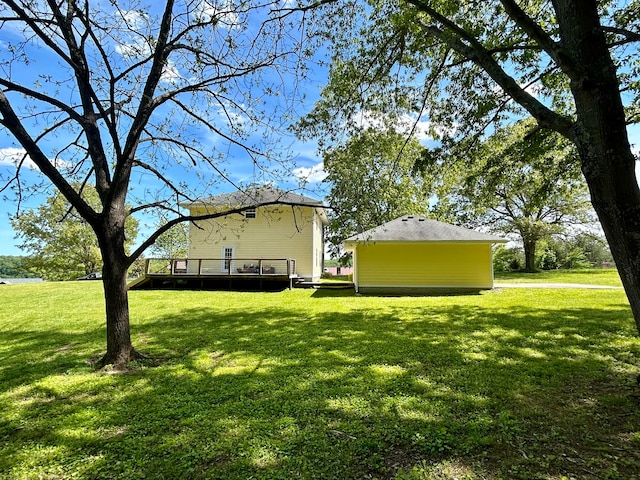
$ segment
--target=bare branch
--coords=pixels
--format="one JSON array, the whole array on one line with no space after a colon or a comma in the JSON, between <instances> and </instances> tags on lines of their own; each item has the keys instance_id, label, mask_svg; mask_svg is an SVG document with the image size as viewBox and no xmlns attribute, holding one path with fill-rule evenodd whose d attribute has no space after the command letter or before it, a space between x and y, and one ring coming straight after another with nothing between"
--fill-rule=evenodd
<instances>
[{"instance_id":1,"label":"bare branch","mask_svg":"<svg viewBox=\"0 0 640 480\"><path fill-rule=\"evenodd\" d=\"M154 93L161 78L168 53L166 49L171 27L172 13L174 0L167 0L162 18L154 51L152 64L144 86L140 102L124 146L123 153L123 159L116 167L115 176L121 185L120 189L125 188L128 181L131 165L134 153L145 125L153 111Z\"/></svg>"},{"instance_id":2,"label":"bare branch","mask_svg":"<svg viewBox=\"0 0 640 480\"><path fill-rule=\"evenodd\" d=\"M5 92L13 91L49 104L59 109L67 114L71 118L79 123L82 123L84 119L74 108L56 98L50 96L3 78L0 78L0 84L5 88Z\"/></svg>"},{"instance_id":3,"label":"bare branch","mask_svg":"<svg viewBox=\"0 0 640 480\"><path fill-rule=\"evenodd\" d=\"M77 208L85 219L90 223L96 221L96 213L71 186L55 166L49 160L23 126L10 104L4 93L0 91L0 112L3 116L0 120L0 124L9 130L25 149L28 152L31 159L38 167L71 202L75 204Z\"/></svg>"}]
</instances>

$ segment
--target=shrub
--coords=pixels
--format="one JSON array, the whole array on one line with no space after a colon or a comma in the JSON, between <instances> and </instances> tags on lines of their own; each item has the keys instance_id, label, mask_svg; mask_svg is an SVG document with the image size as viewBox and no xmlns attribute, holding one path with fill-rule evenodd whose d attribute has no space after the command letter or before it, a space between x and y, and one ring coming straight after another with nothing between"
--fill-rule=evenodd
<instances>
[{"instance_id":1,"label":"shrub","mask_svg":"<svg viewBox=\"0 0 640 480\"><path fill-rule=\"evenodd\" d=\"M538 268L545 270L551 270L559 268L559 264L558 264L556 252L552 249L546 248L542 253L538 260Z\"/></svg>"},{"instance_id":2,"label":"shrub","mask_svg":"<svg viewBox=\"0 0 640 480\"><path fill-rule=\"evenodd\" d=\"M500 245L495 249L493 259L494 271L506 272L511 271L516 271L521 269L524 262L524 255L521 249L517 248L508 248L502 245Z\"/></svg>"}]
</instances>

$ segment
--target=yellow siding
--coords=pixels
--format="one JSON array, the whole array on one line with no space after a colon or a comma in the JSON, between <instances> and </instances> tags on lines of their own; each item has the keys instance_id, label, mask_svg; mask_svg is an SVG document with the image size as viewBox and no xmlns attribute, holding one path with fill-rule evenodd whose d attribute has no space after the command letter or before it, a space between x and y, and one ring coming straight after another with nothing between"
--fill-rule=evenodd
<instances>
[{"instance_id":1,"label":"yellow siding","mask_svg":"<svg viewBox=\"0 0 640 480\"><path fill-rule=\"evenodd\" d=\"M323 271L324 261L324 237L323 233L324 227L320 216L317 212L314 216L313 243L314 258L313 269L313 279L319 279Z\"/></svg>"},{"instance_id":2,"label":"yellow siding","mask_svg":"<svg viewBox=\"0 0 640 480\"><path fill-rule=\"evenodd\" d=\"M261 207L257 209L256 218L248 219L239 214L198 222L198 227L191 224L189 238L189 258L222 258L224 247L232 247L234 251L234 258L292 258L296 260L296 270L299 277L314 277L316 257L314 250L315 229L313 208L306 207L277 206L279 207ZM204 213L204 210L193 209L192 214Z\"/></svg>"},{"instance_id":3,"label":"yellow siding","mask_svg":"<svg viewBox=\"0 0 640 480\"><path fill-rule=\"evenodd\" d=\"M440 287L491 288L493 284L491 258L491 245L474 243L380 243L358 244L356 250L356 270L358 287Z\"/></svg>"}]
</instances>

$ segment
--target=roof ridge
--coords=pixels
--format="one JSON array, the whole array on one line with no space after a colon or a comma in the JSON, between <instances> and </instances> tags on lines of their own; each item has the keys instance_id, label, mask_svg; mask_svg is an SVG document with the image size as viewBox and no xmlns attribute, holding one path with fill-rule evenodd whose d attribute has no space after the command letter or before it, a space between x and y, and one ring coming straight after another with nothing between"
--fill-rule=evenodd
<instances>
[{"instance_id":1,"label":"roof ridge","mask_svg":"<svg viewBox=\"0 0 640 480\"><path fill-rule=\"evenodd\" d=\"M186 207L193 205L204 204L216 205L235 204L239 206L264 203L274 203L300 205L306 205L320 207L324 207L323 201L298 193L293 190L284 190L278 187L267 185L263 186L253 187L243 190L237 190L230 192L225 192L202 199L191 202L186 202L182 205Z\"/></svg>"},{"instance_id":2,"label":"roof ridge","mask_svg":"<svg viewBox=\"0 0 640 480\"><path fill-rule=\"evenodd\" d=\"M497 236L460 226L416 215L403 215L383 224L347 238L344 242L375 241L412 241L435 242L472 242L505 243L507 240Z\"/></svg>"}]
</instances>

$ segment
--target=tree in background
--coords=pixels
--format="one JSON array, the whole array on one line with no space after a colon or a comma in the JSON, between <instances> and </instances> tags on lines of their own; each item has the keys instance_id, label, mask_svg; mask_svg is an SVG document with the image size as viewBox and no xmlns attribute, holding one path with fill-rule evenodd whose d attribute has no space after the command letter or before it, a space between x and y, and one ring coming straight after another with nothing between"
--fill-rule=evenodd
<instances>
[{"instance_id":1,"label":"tree in background","mask_svg":"<svg viewBox=\"0 0 640 480\"><path fill-rule=\"evenodd\" d=\"M417 121L427 119L438 128L444 149L462 138L482 136L490 124L501 126L512 122L514 118L534 117L540 127L557 132L575 145L590 196L617 265L639 332L640 328L640 191L635 172L636 159L631 149L627 126L640 120L640 90L638 2L606 2L594 0L566 0L518 2L514 0L472 1L430 0L379 1L356 10L350 0L325 7L334 9L327 24L334 39L333 58L330 82L307 123L329 124L325 137L338 134L358 111L375 110L397 115L412 114Z\"/></svg>"},{"instance_id":2,"label":"tree in background","mask_svg":"<svg viewBox=\"0 0 640 480\"><path fill-rule=\"evenodd\" d=\"M613 258L607 246L606 240L600 234L589 232L580 232L545 238L539 242L535 262L536 267L542 269L559 269L588 268L613 266ZM509 247L500 244L494 251L494 271L518 271L524 269L524 253L521 247Z\"/></svg>"},{"instance_id":3,"label":"tree in background","mask_svg":"<svg viewBox=\"0 0 640 480\"><path fill-rule=\"evenodd\" d=\"M47 280L71 280L90 273L102 271L102 260L97 239L91 227L71 206L64 196L55 194L46 199L46 203L35 209L27 210L12 218L11 224L21 242L19 247L30 255L22 260L28 268ZM128 251L133 244L137 235L138 223L133 217L129 217L125 225L125 250ZM83 191L83 200L96 208L100 203L97 192L92 188L87 186Z\"/></svg>"},{"instance_id":4,"label":"tree in background","mask_svg":"<svg viewBox=\"0 0 640 480\"><path fill-rule=\"evenodd\" d=\"M369 128L348 139L345 144L328 149L324 154L324 169L327 174L325 181L330 184L330 190L327 200L330 207L327 239L330 243L331 255L337 257L341 252L341 244L344 239L387 222L402 215L409 214L423 215L428 211L429 185L422 176L413 177L412 172L423 147L415 140L407 141L403 135L391 130L380 131Z\"/></svg>"},{"instance_id":5,"label":"tree in background","mask_svg":"<svg viewBox=\"0 0 640 480\"><path fill-rule=\"evenodd\" d=\"M611 254L607 247L605 239L597 234L588 232L581 232L573 235L567 235L557 236L546 239L541 242L541 251L537 259L537 265L542 269L552 269L561 268L566 269L600 267L607 264L612 265L613 261Z\"/></svg>"},{"instance_id":6,"label":"tree in background","mask_svg":"<svg viewBox=\"0 0 640 480\"><path fill-rule=\"evenodd\" d=\"M30 270L28 266L25 263L26 257L22 256L4 255L0 255L0 278L32 278L37 277L37 274Z\"/></svg>"},{"instance_id":7,"label":"tree in background","mask_svg":"<svg viewBox=\"0 0 640 480\"><path fill-rule=\"evenodd\" d=\"M539 241L564 232L567 227L588 223L591 210L587 191L574 150L568 141L551 131L538 129L533 121L523 121L512 126L499 130L484 141L461 142L448 153L449 158L440 159L438 164L432 164L426 170L439 171L447 178L443 195L452 197L461 218L471 225L481 225L506 235L514 234L523 245L526 271L536 271L536 246Z\"/></svg>"},{"instance_id":8,"label":"tree in background","mask_svg":"<svg viewBox=\"0 0 640 480\"><path fill-rule=\"evenodd\" d=\"M150 247L150 254L156 257L172 259L186 257L188 252L189 225L186 223L181 223L174 226L170 229L164 232L161 236L156 239L155 243ZM163 217L158 223L157 228L162 228L169 220Z\"/></svg>"},{"instance_id":9,"label":"tree in background","mask_svg":"<svg viewBox=\"0 0 640 480\"><path fill-rule=\"evenodd\" d=\"M580 250L583 252L584 256L591 266L598 267L608 264L613 264L613 258L608 246L605 238L601 235L595 233L583 232L572 237L569 242L558 242L566 248L569 246Z\"/></svg>"},{"instance_id":10,"label":"tree in background","mask_svg":"<svg viewBox=\"0 0 640 480\"><path fill-rule=\"evenodd\" d=\"M303 20L310 15L268 2L249 1L238 7L232 2L214 2L209 0L121 1L103 2L4 0L0 4L4 47L0 51L0 131L21 147L17 174L9 174L2 191L13 185L18 196L24 195L34 174L25 166L32 165L43 175L37 180L52 184L90 226L97 238L103 265L107 349L99 365L114 364L119 367L140 356L131 342L126 270L158 238L176 224L197 219L213 218L241 211L213 212L196 218L180 214L179 204L210 195L213 184L229 181L223 161L235 147L266 177L279 169L291 173L289 165L274 162L283 155L269 155L272 140L302 89L293 76L304 70L301 59L311 52ZM156 216L159 209L172 219L149 235L131 254L127 254L126 219L135 214L147 218ZM84 199L82 190L91 183L101 199L98 209Z\"/></svg>"}]
</instances>

